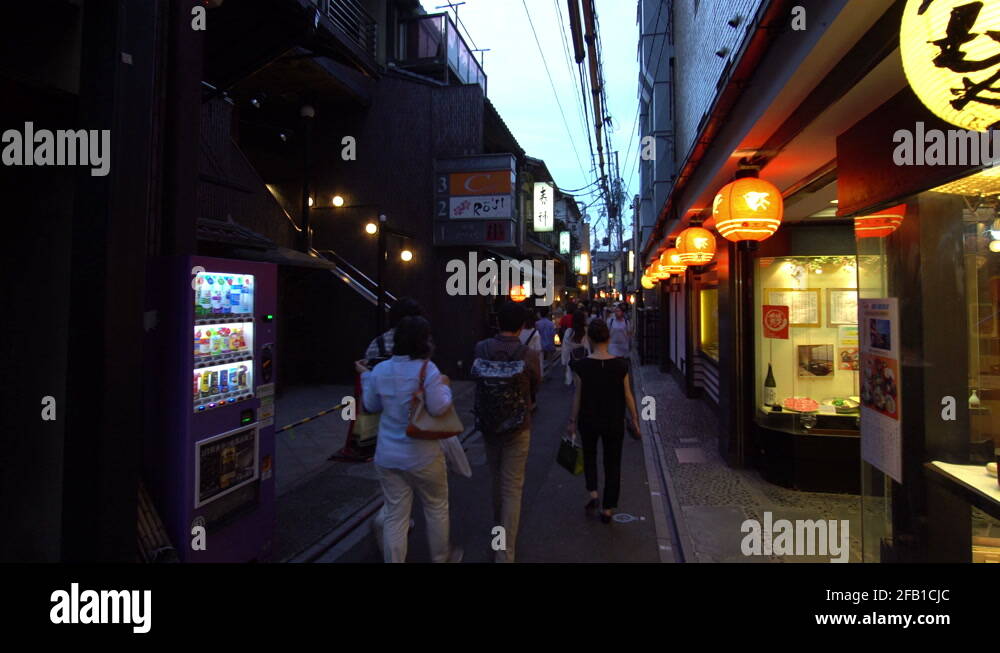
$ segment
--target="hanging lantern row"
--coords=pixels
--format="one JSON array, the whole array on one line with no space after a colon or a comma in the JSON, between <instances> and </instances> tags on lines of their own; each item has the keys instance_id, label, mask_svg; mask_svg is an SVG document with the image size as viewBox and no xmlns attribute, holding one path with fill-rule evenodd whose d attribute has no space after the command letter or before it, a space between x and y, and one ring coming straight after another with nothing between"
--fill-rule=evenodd
<instances>
[{"instance_id":1,"label":"hanging lantern row","mask_svg":"<svg viewBox=\"0 0 1000 653\"><path fill-rule=\"evenodd\" d=\"M733 242L750 241L763 241L775 233L780 225L783 217L783 199L779 190L771 183L757 177L746 176L735 180L724 186L717 194L713 203L713 215L715 219L715 227L721 236Z\"/></svg>"},{"instance_id":2,"label":"hanging lantern row","mask_svg":"<svg viewBox=\"0 0 1000 653\"><path fill-rule=\"evenodd\" d=\"M898 229L905 217L906 204L902 204L865 216L854 217L854 224L856 238L863 238L886 237Z\"/></svg>"}]
</instances>

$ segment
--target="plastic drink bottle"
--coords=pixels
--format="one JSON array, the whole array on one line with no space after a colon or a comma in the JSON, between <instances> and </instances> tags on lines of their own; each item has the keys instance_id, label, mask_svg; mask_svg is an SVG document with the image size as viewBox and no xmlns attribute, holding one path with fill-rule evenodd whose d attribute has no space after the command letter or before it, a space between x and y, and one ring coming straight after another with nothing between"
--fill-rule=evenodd
<instances>
[{"instance_id":1,"label":"plastic drink bottle","mask_svg":"<svg viewBox=\"0 0 1000 653\"><path fill-rule=\"evenodd\" d=\"M218 371L213 371L215 372L211 372L210 389L210 394L214 395L219 393L219 375Z\"/></svg>"},{"instance_id":2,"label":"plastic drink bottle","mask_svg":"<svg viewBox=\"0 0 1000 653\"><path fill-rule=\"evenodd\" d=\"M248 314L253 312L253 286L252 277L244 277L241 289L241 313Z\"/></svg>"},{"instance_id":3,"label":"plastic drink bottle","mask_svg":"<svg viewBox=\"0 0 1000 653\"><path fill-rule=\"evenodd\" d=\"M200 394L202 398L209 396L210 392L210 381L209 374L207 371L201 374Z\"/></svg>"},{"instance_id":4,"label":"plastic drink bottle","mask_svg":"<svg viewBox=\"0 0 1000 653\"><path fill-rule=\"evenodd\" d=\"M236 314L242 313L241 297L242 291L242 284L241 277L237 276L231 279L231 284L229 297L230 311L231 313Z\"/></svg>"},{"instance_id":5,"label":"plastic drink bottle","mask_svg":"<svg viewBox=\"0 0 1000 653\"><path fill-rule=\"evenodd\" d=\"M194 302L194 308L196 317L201 317L203 314L203 307L201 303L201 290L204 282L202 277L198 276L195 283Z\"/></svg>"},{"instance_id":6,"label":"plastic drink bottle","mask_svg":"<svg viewBox=\"0 0 1000 653\"><path fill-rule=\"evenodd\" d=\"M201 310L200 315L205 316L211 314L211 278L199 276L198 280L199 284L199 291L198 300Z\"/></svg>"},{"instance_id":7,"label":"plastic drink bottle","mask_svg":"<svg viewBox=\"0 0 1000 653\"><path fill-rule=\"evenodd\" d=\"M229 296L229 283L231 283L231 277L217 277L217 283L219 286L219 303L220 305L219 312L223 314L228 314L230 311Z\"/></svg>"},{"instance_id":8,"label":"plastic drink bottle","mask_svg":"<svg viewBox=\"0 0 1000 653\"><path fill-rule=\"evenodd\" d=\"M230 391L229 384L228 375L227 370L223 369L220 374L220 390L222 393L226 393Z\"/></svg>"},{"instance_id":9,"label":"plastic drink bottle","mask_svg":"<svg viewBox=\"0 0 1000 653\"><path fill-rule=\"evenodd\" d=\"M229 384L231 390L235 390L239 389L238 376L238 369L235 367L229 369Z\"/></svg>"},{"instance_id":10,"label":"plastic drink bottle","mask_svg":"<svg viewBox=\"0 0 1000 653\"><path fill-rule=\"evenodd\" d=\"M209 333L207 330L204 334L200 334L199 343L199 354L202 356L207 356L211 354L210 347L210 342Z\"/></svg>"},{"instance_id":11,"label":"plastic drink bottle","mask_svg":"<svg viewBox=\"0 0 1000 653\"><path fill-rule=\"evenodd\" d=\"M209 329L208 333L210 338L211 354L214 355L221 353L222 339L220 334L218 330L213 331Z\"/></svg>"},{"instance_id":12,"label":"plastic drink bottle","mask_svg":"<svg viewBox=\"0 0 1000 653\"><path fill-rule=\"evenodd\" d=\"M226 353L230 351L231 340L230 336L231 330L224 327L220 329L220 336L221 340L220 351L222 353Z\"/></svg>"},{"instance_id":13,"label":"plastic drink bottle","mask_svg":"<svg viewBox=\"0 0 1000 653\"><path fill-rule=\"evenodd\" d=\"M193 344L194 350L193 352L196 357L200 355L200 347L201 331L197 329L194 333L194 337Z\"/></svg>"},{"instance_id":14,"label":"plastic drink bottle","mask_svg":"<svg viewBox=\"0 0 1000 653\"><path fill-rule=\"evenodd\" d=\"M222 312L221 297L223 281L221 277L217 277L214 284L212 279L210 277L209 282L212 288L211 293L211 312L214 314L218 314Z\"/></svg>"}]
</instances>

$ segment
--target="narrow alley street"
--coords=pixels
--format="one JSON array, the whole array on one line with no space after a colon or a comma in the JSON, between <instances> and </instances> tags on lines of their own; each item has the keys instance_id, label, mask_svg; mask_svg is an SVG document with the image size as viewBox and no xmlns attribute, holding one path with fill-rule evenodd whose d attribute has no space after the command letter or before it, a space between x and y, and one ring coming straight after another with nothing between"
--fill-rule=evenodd
<instances>
[{"instance_id":1,"label":"narrow alley street","mask_svg":"<svg viewBox=\"0 0 1000 653\"><path fill-rule=\"evenodd\" d=\"M583 477L571 475L556 463L556 456L572 401L572 388L563 384L563 367L557 363L548 373L538 396L538 407L533 419L531 446L527 466L518 549L518 562L534 563L589 562L660 562L661 558L657 543L654 514L644 463L642 442L626 438L623 457L621 501L617 518L607 525L585 515L583 508L587 498ZM490 503L491 481L480 434L474 432L465 443L473 474L469 479L450 474L449 493L453 541L464 548L464 563L482 563L491 560L490 539L494 524ZM318 558L315 562L380 562L381 558L367 522L350 536ZM415 500L413 515L415 526L411 532L407 562L429 562L429 557L419 502Z\"/></svg>"}]
</instances>

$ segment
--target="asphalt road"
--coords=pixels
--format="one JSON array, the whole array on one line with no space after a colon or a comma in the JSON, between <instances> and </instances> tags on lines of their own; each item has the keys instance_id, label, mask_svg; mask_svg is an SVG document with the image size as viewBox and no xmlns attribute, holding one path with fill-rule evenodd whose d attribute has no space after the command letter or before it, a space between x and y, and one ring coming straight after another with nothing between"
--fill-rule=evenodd
<instances>
[{"instance_id":1,"label":"asphalt road","mask_svg":"<svg viewBox=\"0 0 1000 653\"><path fill-rule=\"evenodd\" d=\"M622 466L622 485L618 518L609 525L585 516L583 508L588 499L583 476L573 476L556 463L556 456L572 400L572 389L563 384L563 368L557 363L547 376L538 397L538 407L534 416L518 543L518 562L533 563L610 562L658 562L659 558L649 493L643 460L642 443L626 436ZM484 563L493 560L490 545L493 522L490 501L491 482L480 435L476 433L465 442L473 473L469 479L451 475L449 484L452 540L464 548L464 563ZM365 521L354 537L319 558L318 562L381 562L369 525ZM415 498L413 513L415 524L411 536L407 562L429 562L429 557L419 500Z\"/></svg>"}]
</instances>

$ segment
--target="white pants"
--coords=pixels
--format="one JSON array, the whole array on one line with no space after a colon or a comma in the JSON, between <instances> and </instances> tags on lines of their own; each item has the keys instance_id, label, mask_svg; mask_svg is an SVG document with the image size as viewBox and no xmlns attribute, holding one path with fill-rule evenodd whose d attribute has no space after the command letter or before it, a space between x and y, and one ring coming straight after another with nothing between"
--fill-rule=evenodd
<instances>
[{"instance_id":1,"label":"white pants","mask_svg":"<svg viewBox=\"0 0 1000 653\"><path fill-rule=\"evenodd\" d=\"M418 495L423 508L428 534L428 541L432 562L447 562L450 552L448 482L445 460L442 452L430 465L414 470L401 470L376 466L384 498L384 505L375 518L377 537L382 543L384 562L403 563L407 553L409 524L414 491Z\"/></svg>"}]
</instances>

